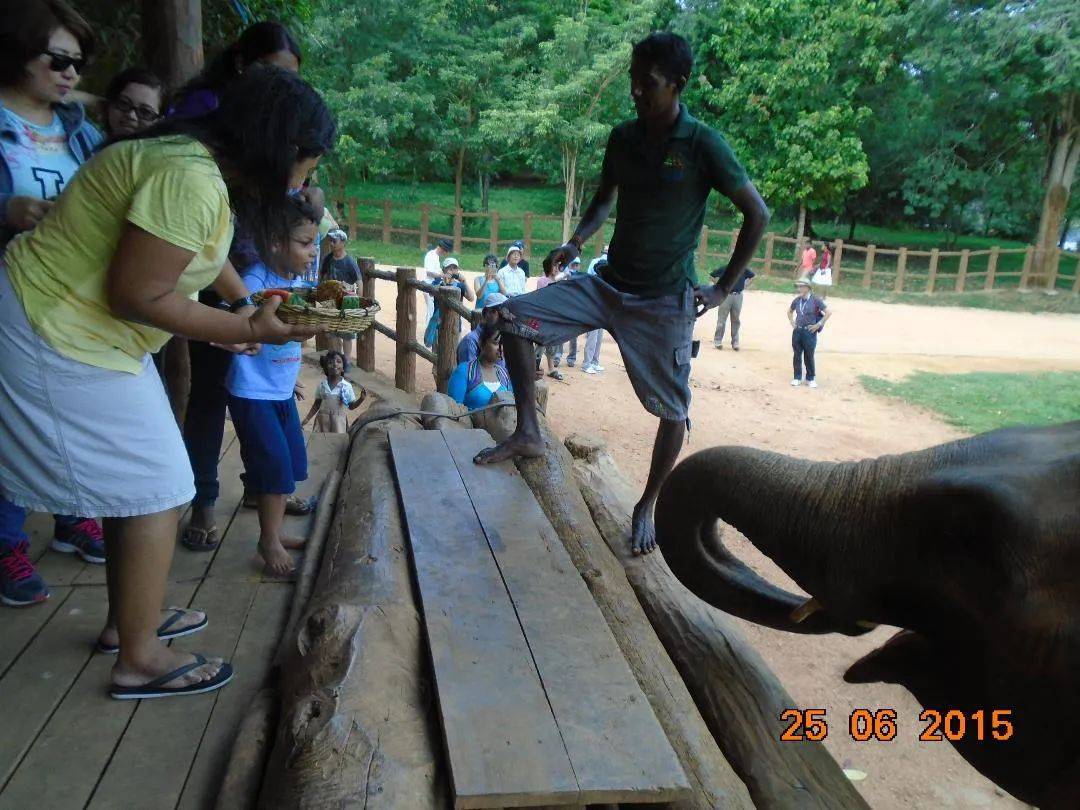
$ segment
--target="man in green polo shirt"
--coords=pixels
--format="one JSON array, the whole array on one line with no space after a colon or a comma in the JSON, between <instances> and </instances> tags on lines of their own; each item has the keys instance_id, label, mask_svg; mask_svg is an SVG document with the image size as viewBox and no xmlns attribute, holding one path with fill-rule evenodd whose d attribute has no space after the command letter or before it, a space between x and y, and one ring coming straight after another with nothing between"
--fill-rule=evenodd
<instances>
[{"instance_id":1,"label":"man in green polo shirt","mask_svg":"<svg viewBox=\"0 0 1080 810\"><path fill-rule=\"evenodd\" d=\"M648 553L655 548L653 510L660 487L676 460L686 434L690 399L689 379L694 319L722 301L746 268L769 221L769 211L723 137L691 116L680 100L694 64L688 43L681 36L656 32L634 46L630 71L631 92L638 118L617 125L609 136L597 191L570 241L549 254L544 264L562 267L579 255L584 242L600 228L618 198L618 215L606 266L598 275L579 275L500 305L495 326L503 332L503 347L516 398L517 427L513 436L476 456L476 463L493 463L516 456L536 457L545 452L536 413L532 345L560 344L592 329L605 329L615 336L633 389L647 411L660 418L646 489L634 510L631 542L635 553ZM694 259L710 190L720 190L743 214L744 222L727 268L714 286L697 286Z\"/></svg>"}]
</instances>

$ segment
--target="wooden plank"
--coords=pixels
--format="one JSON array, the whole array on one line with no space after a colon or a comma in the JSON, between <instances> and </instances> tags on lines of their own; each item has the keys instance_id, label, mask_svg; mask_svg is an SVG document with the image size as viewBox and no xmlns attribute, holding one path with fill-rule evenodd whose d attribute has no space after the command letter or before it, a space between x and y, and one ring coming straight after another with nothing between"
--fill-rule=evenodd
<instances>
[{"instance_id":1,"label":"wooden plank","mask_svg":"<svg viewBox=\"0 0 1080 810\"><path fill-rule=\"evenodd\" d=\"M108 697L107 688L115 656L95 654L90 659L25 756L4 791L4 802L16 806L37 806L53 808L81 808L86 804L136 709L135 701L119 702ZM189 583L170 588L165 601L169 604L188 604L196 585ZM98 599L105 601L104 589L92 588ZM59 762L63 762L63 774L58 778L55 766ZM169 736L166 727L158 726L158 735ZM156 778L166 766L163 762L161 768L153 771Z\"/></svg>"},{"instance_id":2,"label":"wooden plank","mask_svg":"<svg viewBox=\"0 0 1080 810\"><path fill-rule=\"evenodd\" d=\"M588 589L525 481L512 463L478 467L472 460L478 451L494 444L488 432L480 430L456 430L443 433L511 596L576 775L583 804L679 800L689 791L689 783L665 734Z\"/></svg>"},{"instance_id":3,"label":"wooden plank","mask_svg":"<svg viewBox=\"0 0 1080 810\"><path fill-rule=\"evenodd\" d=\"M187 781L190 768L206 732L208 721L217 701L233 699L231 693L245 673L237 663L237 673L233 682L216 692L190 697L140 702L89 802L91 808L109 808L130 807L132 796L138 796L140 810L174 808ZM185 649L229 659L233 656L259 586L252 582L234 582L223 588L221 583L208 582L201 585L189 603L206 611L209 621L205 631L176 641Z\"/></svg>"},{"instance_id":4,"label":"wooden plank","mask_svg":"<svg viewBox=\"0 0 1080 810\"><path fill-rule=\"evenodd\" d=\"M50 587L50 597L45 603L18 610L5 610L3 620L0 624L0 678L4 674L68 598L73 590L69 586Z\"/></svg>"},{"instance_id":5,"label":"wooden plank","mask_svg":"<svg viewBox=\"0 0 1080 810\"><path fill-rule=\"evenodd\" d=\"M57 611L0 681L0 717L4 717L3 732L0 736L0 786L5 784L93 653L93 642L106 621L107 609L104 587L77 588Z\"/></svg>"},{"instance_id":6,"label":"wooden plank","mask_svg":"<svg viewBox=\"0 0 1080 810\"><path fill-rule=\"evenodd\" d=\"M233 682L219 693L179 802L176 806L179 810L200 810L213 806L215 796L221 783L238 726L253 696L266 683L280 635L287 618L294 588L292 583L261 583L249 612L232 659L237 673Z\"/></svg>"},{"instance_id":7,"label":"wooden plank","mask_svg":"<svg viewBox=\"0 0 1080 810\"><path fill-rule=\"evenodd\" d=\"M413 557L432 661L456 808L509 807L556 803L578 803L578 785L512 603L462 481L441 434L434 431L392 431L388 434Z\"/></svg>"}]
</instances>

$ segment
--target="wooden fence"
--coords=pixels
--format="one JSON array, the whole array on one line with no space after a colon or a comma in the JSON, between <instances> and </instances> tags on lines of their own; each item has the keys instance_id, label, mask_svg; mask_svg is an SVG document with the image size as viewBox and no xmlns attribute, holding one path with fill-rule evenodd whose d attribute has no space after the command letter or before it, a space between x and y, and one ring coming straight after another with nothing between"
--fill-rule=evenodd
<instances>
[{"instance_id":1,"label":"wooden fence","mask_svg":"<svg viewBox=\"0 0 1080 810\"><path fill-rule=\"evenodd\" d=\"M375 300L375 280L395 282L397 287L396 308L396 328L391 328L377 320L358 337L356 363L363 371L372 372L375 368L375 335L380 332L395 342L395 387L410 393L416 392L416 358L420 357L432 364L437 390L446 394L449 378L456 365L456 355L461 329L460 318L447 316L451 311L469 320L473 312L461 303L461 292L457 287L436 286L416 278L416 267L399 267L393 272L376 270L374 259L361 257L358 261L362 278L362 297ZM435 295L444 314L440 321L438 336L434 352L417 341L417 311L415 290Z\"/></svg>"},{"instance_id":2,"label":"wooden fence","mask_svg":"<svg viewBox=\"0 0 1080 810\"><path fill-rule=\"evenodd\" d=\"M1035 247L944 251L938 249L886 248L836 239L831 242L834 285L856 286L885 292L958 293L1012 289L1080 293L1080 254L1055 249L1040 274L1035 274ZM499 211L470 212L427 205L411 206L385 201L350 198L338 199L336 206L351 235L379 239L384 243L415 244L418 251L426 251L437 239L451 239L455 253L473 247L499 255L501 246L515 238L524 241L526 256L535 256L559 245L559 236L537 235L537 223L558 222L561 227L544 229L561 234L562 216L527 212L513 217L501 216ZM750 267L764 276L791 277L796 275L803 241L771 233L763 239ZM704 228L697 249L698 268L708 268L726 263L739 231ZM611 220L592 238L591 253L599 254L613 227ZM515 223L512 233L500 233L510 222ZM434 227L439 221L450 226L443 231Z\"/></svg>"}]
</instances>

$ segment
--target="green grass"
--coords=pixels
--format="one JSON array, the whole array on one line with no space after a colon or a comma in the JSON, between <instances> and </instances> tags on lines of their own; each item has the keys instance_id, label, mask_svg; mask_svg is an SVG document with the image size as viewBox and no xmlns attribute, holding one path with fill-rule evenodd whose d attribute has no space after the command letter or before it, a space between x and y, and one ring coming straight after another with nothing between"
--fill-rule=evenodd
<instances>
[{"instance_id":1,"label":"green grass","mask_svg":"<svg viewBox=\"0 0 1080 810\"><path fill-rule=\"evenodd\" d=\"M979 433L1011 425L1044 425L1080 419L1080 372L1018 373L972 373L960 375L947 375L924 372L915 372L902 380L895 382L867 376L860 377L861 384L871 393L894 397L941 414L948 423L972 433Z\"/></svg>"},{"instance_id":2,"label":"green grass","mask_svg":"<svg viewBox=\"0 0 1080 810\"><path fill-rule=\"evenodd\" d=\"M869 288L861 287L865 253L849 249L842 258L840 283L829 293L840 297L941 306L956 306L1034 312L1080 313L1080 297L1070 294L1078 264L1075 256L1062 257L1055 297L1040 291L1020 293L1017 289L1024 254L1000 254L994 293L982 292L990 259L987 255L970 257L965 292L956 293L960 259L957 255L940 257L934 295L926 295L930 256L908 255L903 293L894 293L898 257L877 253ZM421 228L421 204L431 205L428 242L453 233L454 186L450 183L385 182L349 183L345 195L373 203L357 206L357 231L352 248L355 255L371 255L385 264L418 264L426 247L421 246L418 234L392 233L390 244L382 241L383 210L379 200L392 201L392 227L417 230ZM533 212L531 261L536 261L561 242L562 188L530 185L491 188L490 209L499 213L496 253L501 255L509 241L524 237L526 212ZM874 244L880 249L940 250L986 250L994 244L1003 249L1024 248L1021 242L961 234L951 246L945 233L864 225L857 228L855 243ZM479 214L463 219L463 247L457 256L465 269L479 269L490 246L492 218L479 212L479 193L470 183L463 190L463 210ZM738 224L726 203L710 204L705 223L712 230L732 230ZM776 289L788 289L784 280L791 271L792 247L778 242L774 253L773 274L778 277ZM722 264L731 249L731 239L713 234L704 272ZM847 226L819 220L815 226L821 238L847 237ZM783 218L775 218L769 230L787 236L793 226ZM765 256L764 239L756 253L759 267ZM596 254L593 244L584 251L586 260ZM344 225L349 221L346 212L339 211ZM759 287L771 288L764 278Z\"/></svg>"}]
</instances>

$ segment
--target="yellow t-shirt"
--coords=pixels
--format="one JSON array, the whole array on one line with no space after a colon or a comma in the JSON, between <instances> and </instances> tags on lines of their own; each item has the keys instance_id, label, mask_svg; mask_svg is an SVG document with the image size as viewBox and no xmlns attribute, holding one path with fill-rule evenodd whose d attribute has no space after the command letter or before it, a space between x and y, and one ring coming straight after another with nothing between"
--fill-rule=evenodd
<instances>
[{"instance_id":1,"label":"yellow t-shirt","mask_svg":"<svg viewBox=\"0 0 1080 810\"><path fill-rule=\"evenodd\" d=\"M4 256L11 282L35 331L59 353L83 363L120 371L139 373L143 354L161 349L170 334L151 326L119 319L109 309L106 291L107 274L125 223L131 223L157 237L196 254L177 283L177 291L192 295L212 282L221 271L231 243L233 228L227 190L218 166L204 145L188 137L171 137L123 142L106 148L82 167L47 216L34 230L20 235L10 242Z\"/></svg>"}]
</instances>

